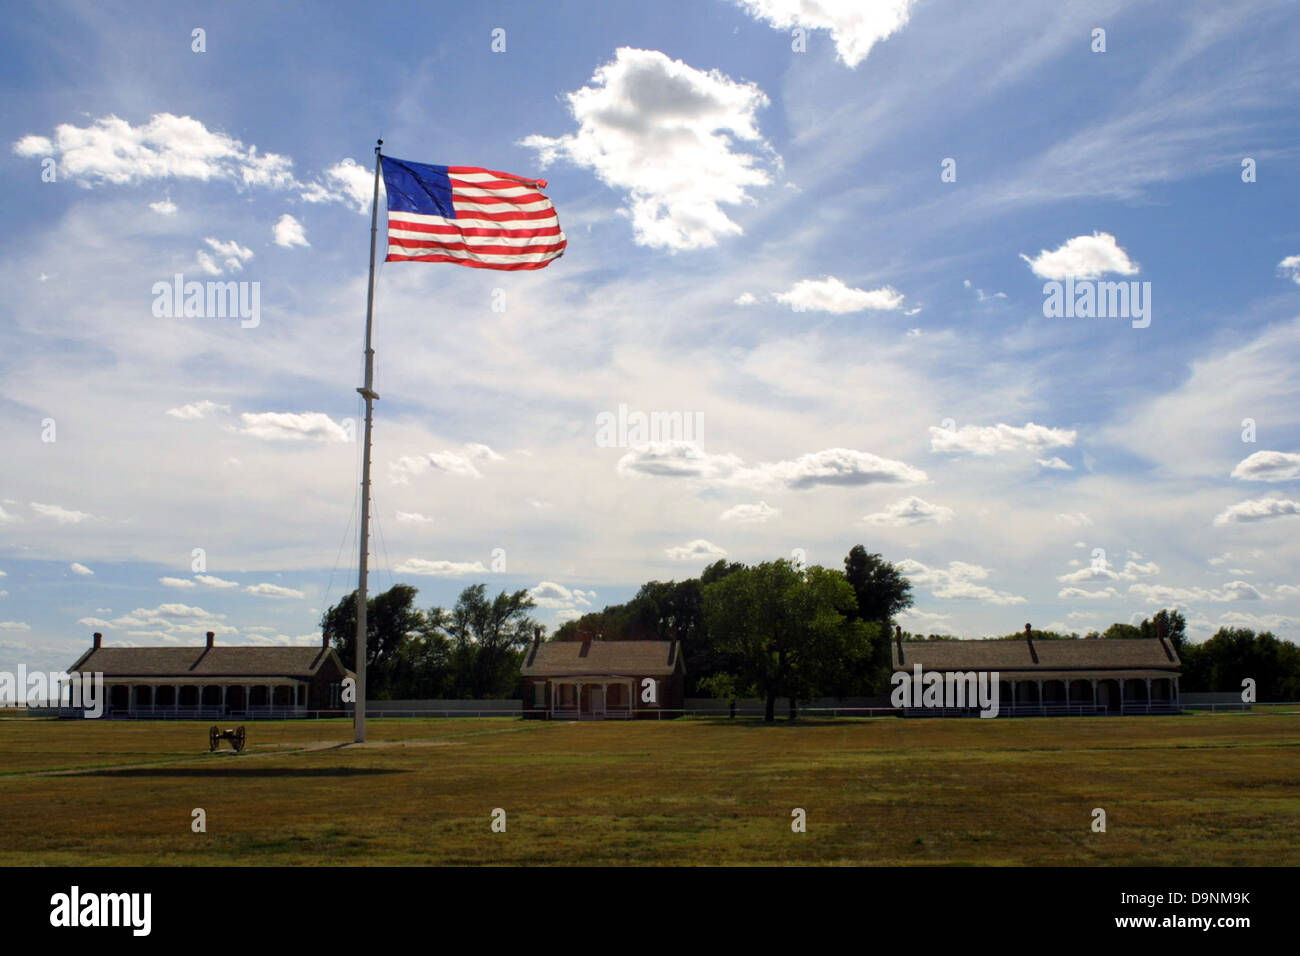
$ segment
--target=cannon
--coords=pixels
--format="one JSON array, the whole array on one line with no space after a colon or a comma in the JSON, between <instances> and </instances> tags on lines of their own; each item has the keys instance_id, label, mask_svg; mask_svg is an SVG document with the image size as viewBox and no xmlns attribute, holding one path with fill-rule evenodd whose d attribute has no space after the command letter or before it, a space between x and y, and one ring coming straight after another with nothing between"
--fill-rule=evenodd
<instances>
[{"instance_id":1,"label":"cannon","mask_svg":"<svg viewBox=\"0 0 1300 956\"><path fill-rule=\"evenodd\" d=\"M225 740L230 742L235 752L242 752L245 747L245 729L242 725L235 729L227 729L222 731L215 725L210 728L209 738L210 752L215 752L218 748L221 741Z\"/></svg>"}]
</instances>

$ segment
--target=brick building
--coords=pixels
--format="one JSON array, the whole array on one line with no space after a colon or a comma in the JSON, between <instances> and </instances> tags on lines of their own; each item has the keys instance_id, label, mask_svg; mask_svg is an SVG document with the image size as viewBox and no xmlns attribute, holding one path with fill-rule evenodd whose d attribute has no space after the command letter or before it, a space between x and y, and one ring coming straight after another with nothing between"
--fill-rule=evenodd
<instances>
[{"instance_id":1,"label":"brick building","mask_svg":"<svg viewBox=\"0 0 1300 956\"><path fill-rule=\"evenodd\" d=\"M212 717L291 717L332 710L342 713L342 680L354 674L344 667L336 651L330 647L248 646L217 647L211 631L204 646L132 647L104 647L101 633L93 634L93 645L68 671L103 675L105 694L105 716Z\"/></svg>"},{"instance_id":2,"label":"brick building","mask_svg":"<svg viewBox=\"0 0 1300 956\"><path fill-rule=\"evenodd\" d=\"M521 671L523 716L537 718L584 719L617 718L657 718L678 716L683 706L685 669L680 642L655 640L593 641L535 641L528 650Z\"/></svg>"}]
</instances>

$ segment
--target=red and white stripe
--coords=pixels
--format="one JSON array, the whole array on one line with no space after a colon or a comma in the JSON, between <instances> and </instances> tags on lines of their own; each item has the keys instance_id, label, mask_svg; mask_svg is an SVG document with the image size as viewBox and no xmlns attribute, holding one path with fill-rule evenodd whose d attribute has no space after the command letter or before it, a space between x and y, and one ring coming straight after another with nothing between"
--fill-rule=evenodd
<instances>
[{"instance_id":1,"label":"red and white stripe","mask_svg":"<svg viewBox=\"0 0 1300 956\"><path fill-rule=\"evenodd\" d=\"M567 243L552 202L541 192L545 180L528 180L505 173L473 167L448 167L456 218L396 211L389 212L387 261L453 262L471 267L504 270L541 269L563 254Z\"/></svg>"}]
</instances>

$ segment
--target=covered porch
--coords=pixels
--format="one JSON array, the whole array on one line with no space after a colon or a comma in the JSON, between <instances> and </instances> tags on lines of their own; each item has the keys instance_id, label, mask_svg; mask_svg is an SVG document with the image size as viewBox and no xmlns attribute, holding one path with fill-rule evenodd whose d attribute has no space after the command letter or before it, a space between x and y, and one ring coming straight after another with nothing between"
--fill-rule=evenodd
<instances>
[{"instance_id":1,"label":"covered porch","mask_svg":"<svg viewBox=\"0 0 1300 956\"><path fill-rule=\"evenodd\" d=\"M636 678L610 675L606 676L554 677L548 680L547 716L556 719L629 719L635 715Z\"/></svg>"},{"instance_id":2,"label":"covered porch","mask_svg":"<svg viewBox=\"0 0 1300 956\"><path fill-rule=\"evenodd\" d=\"M220 681L180 682L174 680L141 678L131 680L105 681L106 715L118 717L207 719L225 717L298 717L307 714L310 683L304 679L232 678Z\"/></svg>"}]
</instances>

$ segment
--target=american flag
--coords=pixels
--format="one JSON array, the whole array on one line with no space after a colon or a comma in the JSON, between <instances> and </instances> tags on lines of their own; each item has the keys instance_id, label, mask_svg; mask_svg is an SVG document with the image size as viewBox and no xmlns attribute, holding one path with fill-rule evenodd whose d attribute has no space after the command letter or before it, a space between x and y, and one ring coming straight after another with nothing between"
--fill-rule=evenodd
<instances>
[{"instance_id":1,"label":"american flag","mask_svg":"<svg viewBox=\"0 0 1300 956\"><path fill-rule=\"evenodd\" d=\"M476 167L422 164L381 156L382 169L388 200L388 261L451 262L471 267L501 270L541 269L563 254L567 244L552 203L541 191L547 182Z\"/></svg>"}]
</instances>

